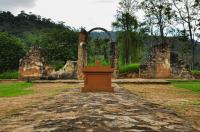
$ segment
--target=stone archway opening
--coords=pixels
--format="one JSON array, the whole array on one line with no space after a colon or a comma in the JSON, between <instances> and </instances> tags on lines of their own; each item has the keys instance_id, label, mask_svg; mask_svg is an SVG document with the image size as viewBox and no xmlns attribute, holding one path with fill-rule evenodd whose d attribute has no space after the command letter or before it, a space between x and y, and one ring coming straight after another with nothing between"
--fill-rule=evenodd
<instances>
[{"instance_id":1,"label":"stone archway opening","mask_svg":"<svg viewBox=\"0 0 200 132\"><path fill-rule=\"evenodd\" d=\"M112 69L114 66L112 64L112 59L111 46L112 38L110 32L102 28L94 28L89 31L88 30L88 35L87 52L87 65L89 66L93 66L95 64L96 60L99 60L103 66L109 66L111 65Z\"/></svg>"},{"instance_id":2,"label":"stone archway opening","mask_svg":"<svg viewBox=\"0 0 200 132\"><path fill-rule=\"evenodd\" d=\"M83 75L81 69L87 65L87 60L88 60L87 56L88 52L87 54L88 40L89 36L91 33L92 32L96 30L100 30L104 32L108 35L109 39L110 53L110 64L113 69L114 67L114 71L113 76L115 78L117 78L118 74L118 65L117 61L118 62L116 42L114 42L110 33L110 32L105 29L100 27L97 27L92 29L87 32L85 29L81 29L79 36L79 40L78 53L78 61L77 78L79 79L83 79Z\"/></svg>"}]
</instances>

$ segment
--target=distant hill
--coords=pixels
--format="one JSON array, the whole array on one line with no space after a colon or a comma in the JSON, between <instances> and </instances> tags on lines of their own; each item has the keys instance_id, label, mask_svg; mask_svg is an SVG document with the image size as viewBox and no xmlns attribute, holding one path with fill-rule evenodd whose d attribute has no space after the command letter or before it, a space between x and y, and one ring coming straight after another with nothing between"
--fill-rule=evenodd
<instances>
[{"instance_id":1,"label":"distant hill","mask_svg":"<svg viewBox=\"0 0 200 132\"><path fill-rule=\"evenodd\" d=\"M104 32L91 32L90 37L94 39L98 38L101 39L109 38L107 34ZM112 39L115 43L117 40L117 33L112 31L109 31L112 37Z\"/></svg>"},{"instance_id":2,"label":"distant hill","mask_svg":"<svg viewBox=\"0 0 200 132\"><path fill-rule=\"evenodd\" d=\"M28 39L36 39L36 37L40 36L41 34L41 32L48 32L49 29L55 29L66 30L71 30L70 27L65 26L63 22L57 23L54 22L47 18L44 18L38 15L32 14L28 14L23 11L21 11L21 13L16 16L15 16L10 12L0 11L0 32L6 32L20 38L26 42L26 43L30 44L32 40L28 41Z\"/></svg>"}]
</instances>

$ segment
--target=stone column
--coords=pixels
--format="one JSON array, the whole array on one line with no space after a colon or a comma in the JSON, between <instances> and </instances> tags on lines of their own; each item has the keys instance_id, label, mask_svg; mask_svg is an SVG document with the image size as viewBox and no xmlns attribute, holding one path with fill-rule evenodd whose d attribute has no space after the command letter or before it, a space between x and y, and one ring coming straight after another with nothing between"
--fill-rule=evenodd
<instances>
[{"instance_id":1,"label":"stone column","mask_svg":"<svg viewBox=\"0 0 200 132\"><path fill-rule=\"evenodd\" d=\"M116 42L112 42L112 49L113 47L112 51L113 49L112 60L111 65L114 69L113 76L115 79L118 78L119 71L118 62L118 52L117 43Z\"/></svg>"},{"instance_id":2,"label":"stone column","mask_svg":"<svg viewBox=\"0 0 200 132\"><path fill-rule=\"evenodd\" d=\"M79 36L79 40L78 51L78 61L77 66L78 64L77 71L77 78L79 79L83 79L83 77L82 68L87 65L87 51L86 47L87 43L87 36L88 38L87 31L85 29L81 29Z\"/></svg>"}]
</instances>

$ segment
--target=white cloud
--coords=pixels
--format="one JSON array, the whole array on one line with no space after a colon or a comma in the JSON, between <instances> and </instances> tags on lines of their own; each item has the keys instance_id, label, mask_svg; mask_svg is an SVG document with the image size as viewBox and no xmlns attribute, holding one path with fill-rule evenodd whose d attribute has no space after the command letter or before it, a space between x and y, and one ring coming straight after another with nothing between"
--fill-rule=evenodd
<instances>
[{"instance_id":1,"label":"white cloud","mask_svg":"<svg viewBox=\"0 0 200 132\"><path fill-rule=\"evenodd\" d=\"M98 4L113 3L115 3L115 0L92 0L91 3Z\"/></svg>"}]
</instances>

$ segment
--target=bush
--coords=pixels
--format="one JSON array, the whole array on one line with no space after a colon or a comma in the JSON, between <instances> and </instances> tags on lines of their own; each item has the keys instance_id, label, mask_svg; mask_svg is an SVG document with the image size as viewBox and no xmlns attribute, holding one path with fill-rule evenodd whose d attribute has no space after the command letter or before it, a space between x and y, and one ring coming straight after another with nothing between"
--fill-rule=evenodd
<instances>
[{"instance_id":1,"label":"bush","mask_svg":"<svg viewBox=\"0 0 200 132\"><path fill-rule=\"evenodd\" d=\"M195 79L200 79L200 70L193 70L192 73Z\"/></svg>"},{"instance_id":2,"label":"bush","mask_svg":"<svg viewBox=\"0 0 200 132\"><path fill-rule=\"evenodd\" d=\"M141 65L137 63L133 63L133 64L126 65L124 66L120 66L119 71L120 75L121 73L134 72L138 72L139 70L139 66Z\"/></svg>"},{"instance_id":3,"label":"bush","mask_svg":"<svg viewBox=\"0 0 200 132\"><path fill-rule=\"evenodd\" d=\"M2 72L10 70L14 70L18 69L19 64L19 60L25 55L25 45L18 39L6 33L4 33L0 32L0 72Z\"/></svg>"},{"instance_id":4,"label":"bush","mask_svg":"<svg viewBox=\"0 0 200 132\"><path fill-rule=\"evenodd\" d=\"M4 72L0 74L0 79L18 79L19 73L18 71L6 71L8 72Z\"/></svg>"},{"instance_id":5,"label":"bush","mask_svg":"<svg viewBox=\"0 0 200 132\"><path fill-rule=\"evenodd\" d=\"M200 76L200 70L194 70L193 69L192 74L199 74Z\"/></svg>"}]
</instances>

